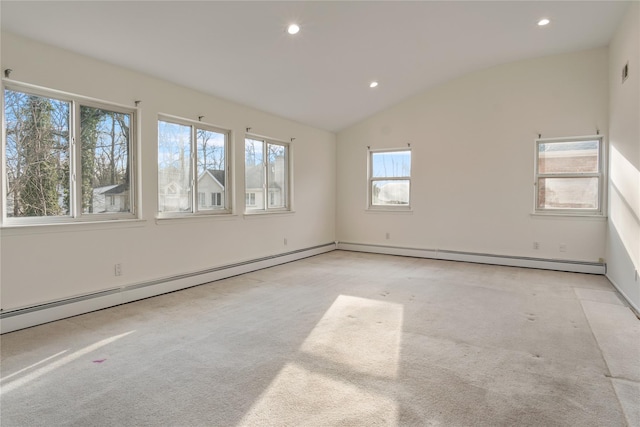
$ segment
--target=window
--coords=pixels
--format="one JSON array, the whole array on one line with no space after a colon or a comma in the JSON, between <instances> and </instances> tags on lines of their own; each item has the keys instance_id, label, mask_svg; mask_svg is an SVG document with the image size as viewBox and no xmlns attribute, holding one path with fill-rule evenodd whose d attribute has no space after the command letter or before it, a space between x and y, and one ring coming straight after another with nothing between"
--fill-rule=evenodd
<instances>
[{"instance_id":1,"label":"window","mask_svg":"<svg viewBox=\"0 0 640 427\"><path fill-rule=\"evenodd\" d=\"M245 203L247 211L289 210L289 144L256 138L245 138L245 186L246 198Z\"/></svg>"},{"instance_id":2,"label":"window","mask_svg":"<svg viewBox=\"0 0 640 427\"><path fill-rule=\"evenodd\" d=\"M210 126L181 119L161 118L158 122L158 210L161 216L169 216L229 212L228 171L228 162L227 155L229 132ZM193 194L197 195L197 199L193 200ZM208 193L211 197L207 198Z\"/></svg>"},{"instance_id":3,"label":"window","mask_svg":"<svg viewBox=\"0 0 640 427\"><path fill-rule=\"evenodd\" d=\"M563 139L541 139L536 141L535 176L535 212L544 212L586 214L602 214L603 210L602 206L603 202L602 192L603 184L603 140L601 136Z\"/></svg>"},{"instance_id":4,"label":"window","mask_svg":"<svg viewBox=\"0 0 640 427\"><path fill-rule=\"evenodd\" d=\"M5 208L3 214L4 222L37 223L65 222L78 220L123 219L135 217L133 183L135 177L133 160L135 109L119 107L90 101L71 95L50 95L48 91L12 85L4 89L5 145L5 167L3 171Z\"/></svg>"},{"instance_id":5,"label":"window","mask_svg":"<svg viewBox=\"0 0 640 427\"><path fill-rule=\"evenodd\" d=\"M369 151L369 208L408 208L410 204L411 158L411 150L406 149L400 150L391 150Z\"/></svg>"}]
</instances>

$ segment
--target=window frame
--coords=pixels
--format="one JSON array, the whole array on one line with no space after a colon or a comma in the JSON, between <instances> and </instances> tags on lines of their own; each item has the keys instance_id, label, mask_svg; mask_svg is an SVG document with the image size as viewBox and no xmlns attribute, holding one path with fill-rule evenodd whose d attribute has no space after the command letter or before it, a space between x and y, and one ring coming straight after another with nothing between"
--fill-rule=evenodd
<instances>
[{"instance_id":1,"label":"window frame","mask_svg":"<svg viewBox=\"0 0 640 427\"><path fill-rule=\"evenodd\" d=\"M548 138L539 138L535 140L534 149L534 179L533 186L534 190L533 198L534 208L533 213L536 215L551 215L566 216L589 217L602 217L606 215L606 165L607 147L604 135L596 134L598 135L591 135L570 137ZM598 209L574 208L539 208L539 198L538 183L540 178L598 178ZM598 160L597 164L598 168L598 172L573 172L539 173L539 148L540 144L546 144L594 141L598 141Z\"/></svg>"},{"instance_id":2,"label":"window frame","mask_svg":"<svg viewBox=\"0 0 640 427\"><path fill-rule=\"evenodd\" d=\"M138 168L139 133L138 134L140 116L138 107L124 105L48 88L8 79L2 79L1 89L2 93L0 104L2 111L2 149L0 177L0 195L1 199L0 208L0 227L55 225L75 223L99 223L111 221L124 221L140 219L139 181ZM13 217L7 216L8 198L6 152L7 145L5 103L5 94L7 90L69 103L69 146L68 150L69 162L69 211L68 215L50 216L35 216ZM130 116L128 149L129 185L129 212L84 213L82 205L82 165L81 110L82 106L101 109Z\"/></svg>"},{"instance_id":3,"label":"window frame","mask_svg":"<svg viewBox=\"0 0 640 427\"><path fill-rule=\"evenodd\" d=\"M191 128L191 137L190 146L191 150L190 165L192 172L191 176L190 203L191 211L177 212L161 212L159 209L159 185L156 194L156 214L158 219L181 218L208 216L212 217L232 214L231 168L232 163L231 154L231 145L232 131L218 126L200 121L191 120L165 114L158 114L156 122L156 128L160 121L183 126L187 126ZM197 130L208 131L225 135L224 150L224 164L225 180L223 192L219 192L224 200L220 208L200 209L199 198L200 191L198 187L198 159L197 154L198 150L197 143ZM156 143L156 153L157 155L160 135L158 133ZM159 184L159 169L157 170L156 177L156 183ZM207 195L205 191L205 206L206 204ZM159 163L156 160L156 169Z\"/></svg>"},{"instance_id":4,"label":"window frame","mask_svg":"<svg viewBox=\"0 0 640 427\"><path fill-rule=\"evenodd\" d=\"M373 158L374 154L387 153L404 152L408 151L410 154L410 169L413 170L413 151L411 147L407 146L408 147L377 149L367 148L367 210L378 211L412 211L412 180L411 173L409 176L395 177L373 177ZM372 192L373 188L373 183L376 181L409 181L409 203L405 205L400 204L394 205L374 205Z\"/></svg>"},{"instance_id":5,"label":"window frame","mask_svg":"<svg viewBox=\"0 0 640 427\"><path fill-rule=\"evenodd\" d=\"M244 213L249 215L275 213L292 212L292 143L287 142L259 135L246 133L244 140L245 154L244 158L245 176L245 183L244 187L245 199L245 206ZM270 203L269 178L268 168L269 164L268 159L268 145L275 145L284 147L285 151L284 168L285 166L285 187L283 193L284 206L278 207L269 207ZM263 146L263 152L262 171L263 175L262 202L262 206L258 206L256 192L247 188L246 171L246 148L247 140L262 142ZM247 204L247 197L250 193L254 195L254 204Z\"/></svg>"}]
</instances>

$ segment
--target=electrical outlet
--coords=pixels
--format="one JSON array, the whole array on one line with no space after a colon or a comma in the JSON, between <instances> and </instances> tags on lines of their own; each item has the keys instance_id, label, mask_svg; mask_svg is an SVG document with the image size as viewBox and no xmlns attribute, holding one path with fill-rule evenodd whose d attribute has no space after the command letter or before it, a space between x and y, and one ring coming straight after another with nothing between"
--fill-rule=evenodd
<instances>
[{"instance_id":1,"label":"electrical outlet","mask_svg":"<svg viewBox=\"0 0 640 427\"><path fill-rule=\"evenodd\" d=\"M121 276L122 274L122 267L121 263L118 263L114 265L114 275L117 276Z\"/></svg>"},{"instance_id":2,"label":"electrical outlet","mask_svg":"<svg viewBox=\"0 0 640 427\"><path fill-rule=\"evenodd\" d=\"M567 250L567 245L565 244L560 244L559 247L559 251L562 252L566 252Z\"/></svg>"},{"instance_id":3,"label":"electrical outlet","mask_svg":"<svg viewBox=\"0 0 640 427\"><path fill-rule=\"evenodd\" d=\"M390 238L390 234L388 231L386 234L386 239L389 240Z\"/></svg>"},{"instance_id":4,"label":"electrical outlet","mask_svg":"<svg viewBox=\"0 0 640 427\"><path fill-rule=\"evenodd\" d=\"M538 250L540 245L539 246L539 242L535 242L534 240L533 244L533 248L534 250Z\"/></svg>"}]
</instances>

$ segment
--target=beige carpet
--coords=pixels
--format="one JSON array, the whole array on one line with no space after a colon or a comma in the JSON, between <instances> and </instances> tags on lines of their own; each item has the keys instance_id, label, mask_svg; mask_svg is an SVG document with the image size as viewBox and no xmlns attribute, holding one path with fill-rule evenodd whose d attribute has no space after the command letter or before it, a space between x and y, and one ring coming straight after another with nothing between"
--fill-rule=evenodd
<instances>
[{"instance_id":1,"label":"beige carpet","mask_svg":"<svg viewBox=\"0 0 640 427\"><path fill-rule=\"evenodd\" d=\"M640 426L640 324L603 276L588 275L334 251L327 254L158 297L3 335L1 341L0 421L2 426L536 426Z\"/></svg>"}]
</instances>

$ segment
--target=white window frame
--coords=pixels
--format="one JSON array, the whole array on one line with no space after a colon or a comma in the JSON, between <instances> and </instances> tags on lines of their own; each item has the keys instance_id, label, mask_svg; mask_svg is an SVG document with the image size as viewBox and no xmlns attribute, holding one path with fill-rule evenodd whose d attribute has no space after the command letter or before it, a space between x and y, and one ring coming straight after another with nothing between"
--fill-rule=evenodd
<instances>
[{"instance_id":1,"label":"white window frame","mask_svg":"<svg viewBox=\"0 0 640 427\"><path fill-rule=\"evenodd\" d=\"M0 183L2 203L0 205L2 227L37 225L48 225L78 223L90 223L97 222L131 220L139 219L139 185L137 164L139 108L114 103L7 79L3 79L1 87L2 91L0 106L2 110L2 157ZM6 152L5 90L9 90L66 102L70 103L69 114L69 176L69 214L56 216L8 217L7 211ZM81 129L81 106L103 109L113 112L130 115L129 143L128 150L130 212L99 213L83 213L82 209L81 156L82 152Z\"/></svg>"},{"instance_id":2,"label":"white window frame","mask_svg":"<svg viewBox=\"0 0 640 427\"><path fill-rule=\"evenodd\" d=\"M411 176L393 177L373 177L373 155L381 153L410 152L411 158L411 170L413 170L413 153L411 147L404 147L400 148L374 149L368 148L367 151L367 210L408 211L412 210L412 181ZM394 181L392 180L403 181L409 181L409 203L406 205L373 205L373 199L372 189L374 181Z\"/></svg>"},{"instance_id":3,"label":"white window frame","mask_svg":"<svg viewBox=\"0 0 640 427\"><path fill-rule=\"evenodd\" d=\"M257 206L257 197L254 205L245 204L245 214L258 214L284 212L292 212L292 144L287 142L254 134L245 134L245 148L247 139L263 143L263 180L264 184L262 190L263 195L262 198L263 206ZM285 147L285 158L284 162L285 170L285 187L283 190L284 207L269 207L269 182L267 145L276 145ZM255 194L255 192L248 192L246 186L246 156L245 159L245 194ZM251 210L246 208L251 206Z\"/></svg>"},{"instance_id":4,"label":"white window frame","mask_svg":"<svg viewBox=\"0 0 640 427\"><path fill-rule=\"evenodd\" d=\"M157 122L161 121L179 125L191 127L191 156L190 160L192 173L191 179L191 191L187 192L190 199L190 212L159 212L159 203L156 203L156 210L158 218L181 218L199 216L213 216L228 215L232 214L231 191L231 166L232 162L230 158L231 154L231 131L217 126L202 122L182 118L164 114L159 114ZM225 160L225 177L224 192L221 193L224 200L224 206L220 209L204 209L200 210L199 197L197 163L197 129L209 131L225 135L224 162ZM156 151L158 142L156 140ZM156 199L158 196L158 192L156 192ZM158 180L158 174L155 179Z\"/></svg>"},{"instance_id":5,"label":"white window frame","mask_svg":"<svg viewBox=\"0 0 640 427\"><path fill-rule=\"evenodd\" d=\"M533 214L546 215L575 216L588 216L601 217L606 215L606 161L607 149L604 135L591 135L574 137L556 138L540 138L535 140L534 149L534 192L533 196L534 210ZM589 178L592 177L598 178L598 209L589 209L571 208L567 209L539 208L538 197L539 197L538 186L539 178ZM599 141L598 164L598 172L576 172L554 173L539 173L539 148L540 144L561 143L587 141L592 141L595 140Z\"/></svg>"}]
</instances>

